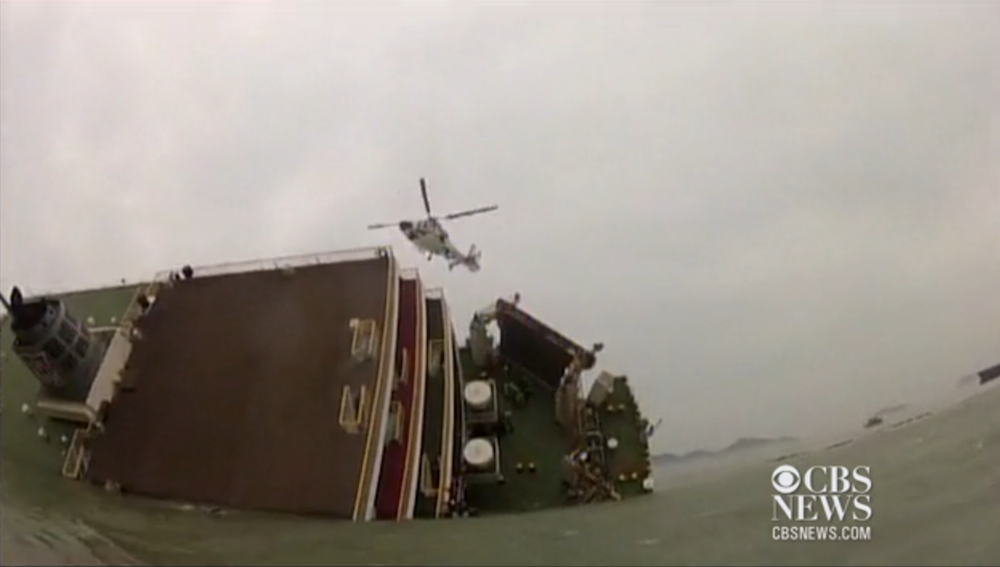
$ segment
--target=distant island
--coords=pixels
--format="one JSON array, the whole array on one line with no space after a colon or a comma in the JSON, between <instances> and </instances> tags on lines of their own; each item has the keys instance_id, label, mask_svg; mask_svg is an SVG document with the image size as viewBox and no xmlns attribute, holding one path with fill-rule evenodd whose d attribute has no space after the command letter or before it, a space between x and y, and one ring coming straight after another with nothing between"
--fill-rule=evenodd
<instances>
[{"instance_id":1,"label":"distant island","mask_svg":"<svg viewBox=\"0 0 1000 567\"><path fill-rule=\"evenodd\" d=\"M872 415L876 416L885 417L892 414L901 412L909 408L909 403L900 403L885 407L879 410Z\"/></svg>"},{"instance_id":2,"label":"distant island","mask_svg":"<svg viewBox=\"0 0 1000 567\"><path fill-rule=\"evenodd\" d=\"M1000 377L1000 364L997 364L980 371L976 373L961 377L957 381L956 386L962 388L977 385L984 385L995 380Z\"/></svg>"},{"instance_id":3,"label":"distant island","mask_svg":"<svg viewBox=\"0 0 1000 567\"><path fill-rule=\"evenodd\" d=\"M690 461L736 453L775 444L786 443L797 441L794 437L763 438L759 437L744 437L738 439L726 447L715 451L705 450L696 450L681 454L673 453L664 453L653 456L651 460L658 464L664 464Z\"/></svg>"}]
</instances>

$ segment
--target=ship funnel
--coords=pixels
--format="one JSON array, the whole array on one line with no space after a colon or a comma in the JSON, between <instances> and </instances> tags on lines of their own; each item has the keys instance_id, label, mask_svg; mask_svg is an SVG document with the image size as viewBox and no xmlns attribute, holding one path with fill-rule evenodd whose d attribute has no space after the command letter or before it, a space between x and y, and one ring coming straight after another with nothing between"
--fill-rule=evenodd
<instances>
[{"instance_id":1,"label":"ship funnel","mask_svg":"<svg viewBox=\"0 0 1000 567\"><path fill-rule=\"evenodd\" d=\"M4 301L4 306L10 314L12 321L11 326L15 333L19 330L29 329L37 325L44 317L45 312L43 304L32 302L25 304L22 293L16 285L11 292L10 302Z\"/></svg>"},{"instance_id":2,"label":"ship funnel","mask_svg":"<svg viewBox=\"0 0 1000 567\"><path fill-rule=\"evenodd\" d=\"M103 358L105 343L96 339L86 326L73 317L64 303L58 299L43 297L25 299L20 289L14 286L8 299L3 297L3 305L9 312L14 340L13 350L46 389L49 396L70 401L84 401Z\"/></svg>"}]
</instances>

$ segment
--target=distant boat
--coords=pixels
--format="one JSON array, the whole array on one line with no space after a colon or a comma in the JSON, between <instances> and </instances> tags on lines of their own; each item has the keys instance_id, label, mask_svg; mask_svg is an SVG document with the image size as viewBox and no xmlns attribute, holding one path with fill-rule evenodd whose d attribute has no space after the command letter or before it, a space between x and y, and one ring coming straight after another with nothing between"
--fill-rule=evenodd
<instances>
[{"instance_id":1,"label":"distant boat","mask_svg":"<svg viewBox=\"0 0 1000 567\"><path fill-rule=\"evenodd\" d=\"M871 428L876 427L882 424L884 420L881 416L871 416L867 421L864 426L866 428Z\"/></svg>"},{"instance_id":2,"label":"distant boat","mask_svg":"<svg viewBox=\"0 0 1000 567\"><path fill-rule=\"evenodd\" d=\"M985 384L1000 377L1000 364L998 364L983 370L978 373L980 384Z\"/></svg>"}]
</instances>

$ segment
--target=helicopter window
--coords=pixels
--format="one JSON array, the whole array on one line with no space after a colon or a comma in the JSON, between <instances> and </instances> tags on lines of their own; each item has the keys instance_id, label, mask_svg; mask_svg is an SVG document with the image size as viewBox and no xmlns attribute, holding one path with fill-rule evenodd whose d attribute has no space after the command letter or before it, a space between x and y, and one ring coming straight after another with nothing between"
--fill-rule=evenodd
<instances>
[{"instance_id":1,"label":"helicopter window","mask_svg":"<svg viewBox=\"0 0 1000 567\"><path fill-rule=\"evenodd\" d=\"M67 345L73 344L78 334L76 329L72 325L67 322L60 326L57 333L60 340Z\"/></svg>"},{"instance_id":2,"label":"helicopter window","mask_svg":"<svg viewBox=\"0 0 1000 567\"><path fill-rule=\"evenodd\" d=\"M374 319L352 319L350 324L353 333L352 337L351 350L352 357L359 361L368 360L375 357L377 344L377 325Z\"/></svg>"},{"instance_id":3,"label":"helicopter window","mask_svg":"<svg viewBox=\"0 0 1000 567\"><path fill-rule=\"evenodd\" d=\"M360 433L363 428L366 416L367 402L367 391L364 385L357 390L353 390L349 385L345 385L342 391L339 416L339 423L343 429L349 433L355 434Z\"/></svg>"},{"instance_id":4,"label":"helicopter window","mask_svg":"<svg viewBox=\"0 0 1000 567\"><path fill-rule=\"evenodd\" d=\"M56 365L62 373L68 373L74 371L77 366L77 360L71 353L67 351L67 354L57 361Z\"/></svg>"},{"instance_id":5,"label":"helicopter window","mask_svg":"<svg viewBox=\"0 0 1000 567\"><path fill-rule=\"evenodd\" d=\"M81 359L85 358L88 352L90 345L89 341L85 339L81 338L77 342L74 346L73 350L76 356Z\"/></svg>"},{"instance_id":6,"label":"helicopter window","mask_svg":"<svg viewBox=\"0 0 1000 567\"><path fill-rule=\"evenodd\" d=\"M22 353L22 356L25 362L31 369L35 373L44 376L49 376L53 374L50 360L43 350L42 352L30 353Z\"/></svg>"},{"instance_id":7,"label":"helicopter window","mask_svg":"<svg viewBox=\"0 0 1000 567\"><path fill-rule=\"evenodd\" d=\"M58 360L66 353L66 348L64 344L58 340L50 340L45 343L42 350L49 359L50 360Z\"/></svg>"}]
</instances>

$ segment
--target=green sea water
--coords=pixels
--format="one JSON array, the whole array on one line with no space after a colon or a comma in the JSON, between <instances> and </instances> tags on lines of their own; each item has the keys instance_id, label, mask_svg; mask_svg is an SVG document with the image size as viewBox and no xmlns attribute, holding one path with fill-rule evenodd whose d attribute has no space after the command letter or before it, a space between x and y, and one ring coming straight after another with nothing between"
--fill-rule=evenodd
<instances>
[{"instance_id":1,"label":"green sea water","mask_svg":"<svg viewBox=\"0 0 1000 567\"><path fill-rule=\"evenodd\" d=\"M249 514L215 516L200 509L118 497L60 478L57 470L44 469L15 444L44 443L41 439L9 436L9 431L26 430L11 421L39 419L4 408L1 488L2 516L2 564L119 564L127 562L180 565L210 564L385 565L662 565L686 564L997 565L1000 560L1000 435L1000 389L993 388L909 426L869 435L839 449L811 452L795 464L869 465L873 473L872 540L849 542L773 542L770 474L775 464L763 456L743 458L739 463L704 463L695 474L678 466L658 469L659 487L655 495L619 503L495 518L358 524Z\"/></svg>"}]
</instances>

